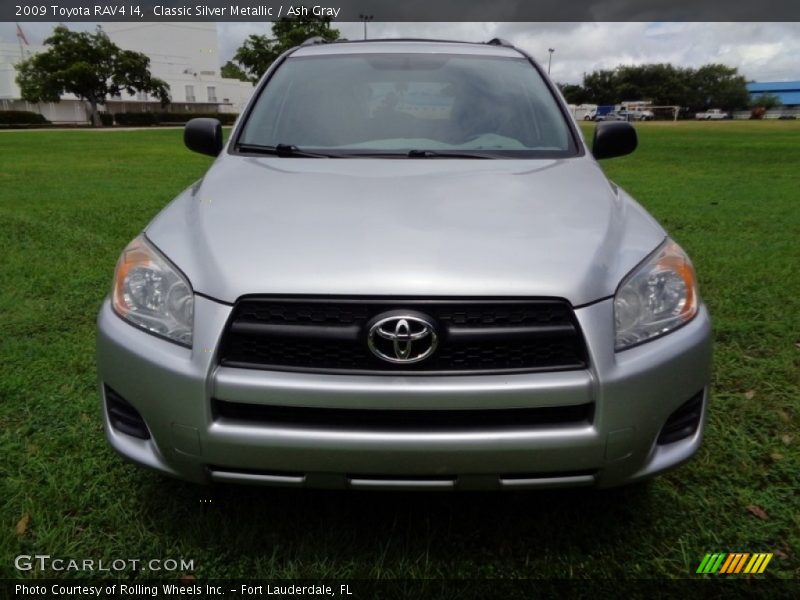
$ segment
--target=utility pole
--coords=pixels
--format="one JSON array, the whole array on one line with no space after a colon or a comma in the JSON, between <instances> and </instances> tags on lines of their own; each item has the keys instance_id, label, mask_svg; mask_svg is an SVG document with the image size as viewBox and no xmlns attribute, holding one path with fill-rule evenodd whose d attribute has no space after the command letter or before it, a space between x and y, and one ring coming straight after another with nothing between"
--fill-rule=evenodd
<instances>
[{"instance_id":1,"label":"utility pole","mask_svg":"<svg viewBox=\"0 0 800 600\"><path fill-rule=\"evenodd\" d=\"M28 40L20 26L19 23L16 23L16 36L18 41L20 53L20 59L24 61L25 57L23 47L23 41L25 45L29 45Z\"/></svg>"},{"instance_id":2,"label":"utility pole","mask_svg":"<svg viewBox=\"0 0 800 600\"><path fill-rule=\"evenodd\" d=\"M548 48L549 55L548 62L548 75L550 74L551 68L552 56L555 50L554 48Z\"/></svg>"},{"instance_id":3,"label":"utility pole","mask_svg":"<svg viewBox=\"0 0 800 600\"><path fill-rule=\"evenodd\" d=\"M367 22L374 20L374 15L359 14L359 18L363 23L363 39L366 40L367 38Z\"/></svg>"}]
</instances>

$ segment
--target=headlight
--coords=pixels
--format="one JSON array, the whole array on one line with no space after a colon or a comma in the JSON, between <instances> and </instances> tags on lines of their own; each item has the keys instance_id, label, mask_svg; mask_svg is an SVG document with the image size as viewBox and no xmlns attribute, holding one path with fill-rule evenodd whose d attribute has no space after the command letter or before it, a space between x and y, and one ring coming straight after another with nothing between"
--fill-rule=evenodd
<instances>
[{"instance_id":1,"label":"headlight","mask_svg":"<svg viewBox=\"0 0 800 600\"><path fill-rule=\"evenodd\" d=\"M616 329L615 350L621 350L668 333L688 322L696 315L698 308L698 298L695 272L690 260L683 250L673 241L667 240L652 256L628 275L619 287L614 300L615 323Z\"/></svg>"},{"instance_id":2,"label":"headlight","mask_svg":"<svg viewBox=\"0 0 800 600\"><path fill-rule=\"evenodd\" d=\"M116 266L112 297L113 308L123 318L137 326L191 348L193 325L193 294L190 284L174 266L145 240L142 234L133 240L124 250Z\"/></svg>"}]
</instances>

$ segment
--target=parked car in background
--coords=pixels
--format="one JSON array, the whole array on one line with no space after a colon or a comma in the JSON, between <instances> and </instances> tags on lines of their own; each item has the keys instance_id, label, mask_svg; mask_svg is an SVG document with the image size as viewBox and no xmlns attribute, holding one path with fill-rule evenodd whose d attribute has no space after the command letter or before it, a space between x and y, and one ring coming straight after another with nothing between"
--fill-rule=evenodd
<instances>
[{"instance_id":1,"label":"parked car in background","mask_svg":"<svg viewBox=\"0 0 800 600\"><path fill-rule=\"evenodd\" d=\"M638 481L686 462L700 448L706 419L711 368L711 326L690 258L645 209L606 176L597 161L630 154L637 145L636 130L627 122L599 123L589 146L552 81L531 56L499 39L483 44L396 40L302 44L274 61L226 141L219 120L199 117L186 124L186 147L216 159L203 177L178 195L122 252L98 319L97 362L102 415L108 442L124 457L162 473L200 483L229 482L352 489L505 490L594 485L605 487Z\"/></svg>"},{"instance_id":2,"label":"parked car in background","mask_svg":"<svg viewBox=\"0 0 800 600\"><path fill-rule=\"evenodd\" d=\"M596 114L594 118L595 121L626 121L628 120L627 116L623 115L621 111L612 111L604 114Z\"/></svg>"},{"instance_id":3,"label":"parked car in background","mask_svg":"<svg viewBox=\"0 0 800 600\"><path fill-rule=\"evenodd\" d=\"M730 118L730 114L719 109L711 109L711 110L696 113L695 118L701 120L721 120Z\"/></svg>"},{"instance_id":4,"label":"parked car in background","mask_svg":"<svg viewBox=\"0 0 800 600\"><path fill-rule=\"evenodd\" d=\"M642 121L651 120L654 118L654 114L652 111L645 109L632 109L628 110L623 110L619 111L619 114L629 121L634 120Z\"/></svg>"}]
</instances>

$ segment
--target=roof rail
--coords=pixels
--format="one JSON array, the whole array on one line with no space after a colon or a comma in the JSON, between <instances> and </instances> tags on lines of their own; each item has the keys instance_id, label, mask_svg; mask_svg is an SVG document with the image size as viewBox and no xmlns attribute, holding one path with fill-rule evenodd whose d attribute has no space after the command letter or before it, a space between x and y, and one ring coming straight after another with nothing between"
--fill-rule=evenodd
<instances>
[{"instance_id":1,"label":"roof rail","mask_svg":"<svg viewBox=\"0 0 800 600\"><path fill-rule=\"evenodd\" d=\"M513 44L502 38L498 38L496 37L486 42L486 44L513 48Z\"/></svg>"},{"instance_id":2,"label":"roof rail","mask_svg":"<svg viewBox=\"0 0 800 600\"><path fill-rule=\"evenodd\" d=\"M300 46L304 46L313 45L324 44L328 42L321 36L314 36L307 39L300 44Z\"/></svg>"}]
</instances>

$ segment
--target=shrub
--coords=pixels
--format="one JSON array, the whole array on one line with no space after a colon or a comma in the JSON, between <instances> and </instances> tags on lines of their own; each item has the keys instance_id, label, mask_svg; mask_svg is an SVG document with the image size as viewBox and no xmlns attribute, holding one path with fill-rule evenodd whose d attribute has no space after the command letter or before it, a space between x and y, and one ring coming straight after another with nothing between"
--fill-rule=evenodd
<instances>
[{"instance_id":1,"label":"shrub","mask_svg":"<svg viewBox=\"0 0 800 600\"><path fill-rule=\"evenodd\" d=\"M42 124L50 123L40 114L29 111L0 111L0 125L19 125Z\"/></svg>"},{"instance_id":2,"label":"shrub","mask_svg":"<svg viewBox=\"0 0 800 600\"><path fill-rule=\"evenodd\" d=\"M112 126L114 123L114 115L110 113L104 112L99 113L101 123L104 126Z\"/></svg>"},{"instance_id":3,"label":"shrub","mask_svg":"<svg viewBox=\"0 0 800 600\"><path fill-rule=\"evenodd\" d=\"M124 112L114 114L114 119L117 125L126 126L145 126L154 125L158 122L154 113L141 112L141 113Z\"/></svg>"},{"instance_id":4,"label":"shrub","mask_svg":"<svg viewBox=\"0 0 800 600\"><path fill-rule=\"evenodd\" d=\"M219 119L223 125L231 125L239 115L228 113L203 113L181 112L139 113L125 112L122 113L115 113L114 118L117 125L130 126L143 126L165 124L173 124L182 125L192 119L202 117Z\"/></svg>"},{"instance_id":5,"label":"shrub","mask_svg":"<svg viewBox=\"0 0 800 600\"><path fill-rule=\"evenodd\" d=\"M164 123L171 123L184 124L194 118L214 118L219 120L224 125L232 125L239 114L227 113L204 113L182 112L169 112L167 113L158 113L159 122Z\"/></svg>"}]
</instances>

